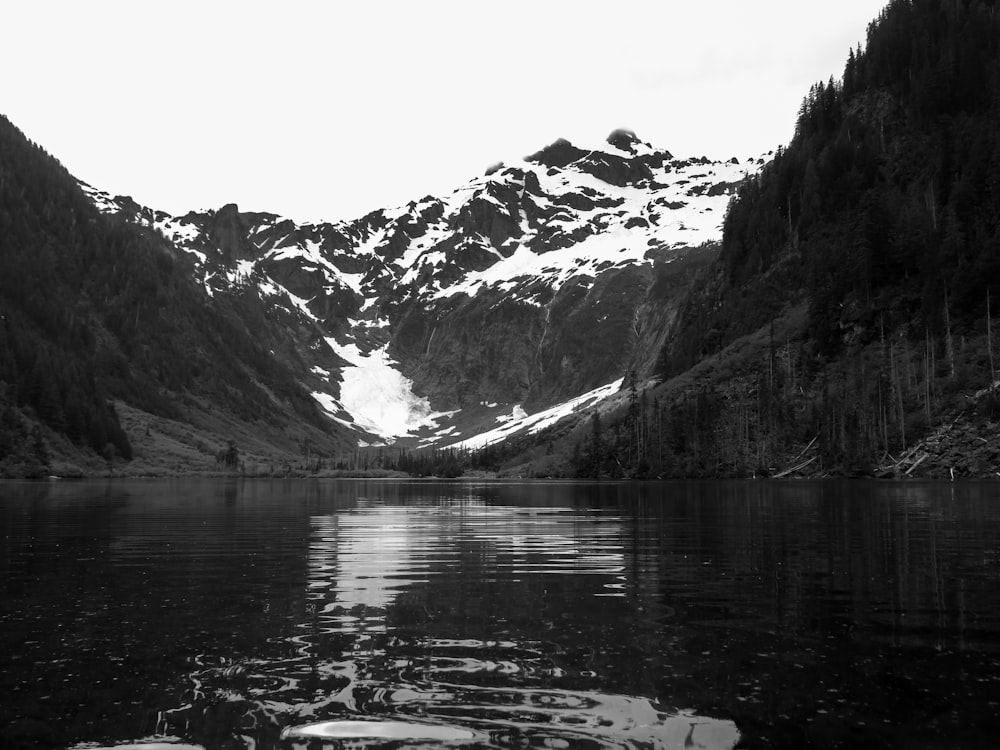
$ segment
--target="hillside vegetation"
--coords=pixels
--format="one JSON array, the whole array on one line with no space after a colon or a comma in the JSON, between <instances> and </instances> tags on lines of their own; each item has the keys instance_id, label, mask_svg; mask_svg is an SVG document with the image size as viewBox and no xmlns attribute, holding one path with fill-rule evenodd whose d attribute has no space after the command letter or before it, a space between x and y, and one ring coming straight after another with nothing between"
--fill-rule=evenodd
<instances>
[{"instance_id":1,"label":"hillside vegetation","mask_svg":"<svg viewBox=\"0 0 1000 750\"><path fill-rule=\"evenodd\" d=\"M132 459L134 438L126 434L113 403L117 398L150 415L185 421L206 409L219 409L264 434L280 435L288 428L308 432L316 443L339 444L328 422L320 417L311 398L265 347L267 327L258 300L233 295L209 300L192 282L186 260L158 233L98 212L71 175L39 147L29 141L7 119L0 117L0 406L0 475L39 475L48 471L48 445L68 440L85 463L91 457ZM207 435L202 452L209 458L225 443L226 435Z\"/></svg>"},{"instance_id":2,"label":"hillside vegetation","mask_svg":"<svg viewBox=\"0 0 1000 750\"><path fill-rule=\"evenodd\" d=\"M561 462L530 451L512 460L519 465L584 476L664 476L882 474L980 475L992 474L992 443L975 460L925 461L917 469L904 457L921 454L920 442L944 422L966 424L965 435L989 432L996 397L991 388L1000 366L992 332L1000 277L1000 17L994 1L893 0L869 27L866 44L849 51L842 77L815 84L802 103L793 139L756 178L745 183L728 209L720 258L693 284L662 347L656 371L638 371L661 382L654 387L635 387L586 423L559 435Z\"/></svg>"}]
</instances>

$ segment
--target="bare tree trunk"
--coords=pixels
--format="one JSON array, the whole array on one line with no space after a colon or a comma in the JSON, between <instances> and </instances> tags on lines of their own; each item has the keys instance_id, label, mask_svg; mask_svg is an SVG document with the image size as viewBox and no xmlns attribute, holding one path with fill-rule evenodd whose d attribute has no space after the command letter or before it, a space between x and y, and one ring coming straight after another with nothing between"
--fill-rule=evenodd
<instances>
[{"instance_id":1,"label":"bare tree trunk","mask_svg":"<svg viewBox=\"0 0 1000 750\"><path fill-rule=\"evenodd\" d=\"M925 329L925 346L924 389L925 411L928 427L930 426L932 417L931 406L931 378L932 366L931 359L932 355L931 348L931 341L929 331Z\"/></svg>"},{"instance_id":2,"label":"bare tree trunk","mask_svg":"<svg viewBox=\"0 0 1000 750\"><path fill-rule=\"evenodd\" d=\"M937 230L936 202L933 183L930 183L927 192L925 195L925 203L931 215L932 221L932 227L935 232Z\"/></svg>"},{"instance_id":3,"label":"bare tree trunk","mask_svg":"<svg viewBox=\"0 0 1000 750\"><path fill-rule=\"evenodd\" d=\"M891 368L890 375L893 387L896 393L898 409L898 423L902 444L902 448L905 452L906 446L905 423L905 416L903 400L901 376L896 365L894 347L890 344L890 364Z\"/></svg>"},{"instance_id":4,"label":"bare tree trunk","mask_svg":"<svg viewBox=\"0 0 1000 750\"><path fill-rule=\"evenodd\" d=\"M945 288L945 297L944 310L946 337L945 341L946 345L946 356L948 360L950 377L954 379L956 374L954 346L950 323L949 300L947 290Z\"/></svg>"},{"instance_id":5,"label":"bare tree trunk","mask_svg":"<svg viewBox=\"0 0 1000 750\"><path fill-rule=\"evenodd\" d=\"M993 349L992 344L991 319L991 307L990 292L988 287L987 292L987 339L991 378L991 385L996 382L996 373L994 365Z\"/></svg>"}]
</instances>

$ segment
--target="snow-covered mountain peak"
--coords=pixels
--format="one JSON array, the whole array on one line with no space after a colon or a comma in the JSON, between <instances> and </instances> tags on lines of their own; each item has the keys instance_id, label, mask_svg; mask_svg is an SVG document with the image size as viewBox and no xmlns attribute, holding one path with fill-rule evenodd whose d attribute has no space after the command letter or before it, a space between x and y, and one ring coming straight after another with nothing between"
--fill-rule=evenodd
<instances>
[{"instance_id":1,"label":"snow-covered mountain peak","mask_svg":"<svg viewBox=\"0 0 1000 750\"><path fill-rule=\"evenodd\" d=\"M628 129L615 129L606 139L606 143L619 150L634 156L638 155L644 151L648 153L653 150L652 146L648 143L641 141L634 132Z\"/></svg>"},{"instance_id":2,"label":"snow-covered mountain peak","mask_svg":"<svg viewBox=\"0 0 1000 750\"><path fill-rule=\"evenodd\" d=\"M590 161L612 159L640 162L653 165L674 159L668 150L656 148L651 144L640 139L633 131L626 129L616 129L601 141L571 141L564 138L560 138L536 152L524 157L525 161L551 168L564 169L578 162L586 163Z\"/></svg>"}]
</instances>

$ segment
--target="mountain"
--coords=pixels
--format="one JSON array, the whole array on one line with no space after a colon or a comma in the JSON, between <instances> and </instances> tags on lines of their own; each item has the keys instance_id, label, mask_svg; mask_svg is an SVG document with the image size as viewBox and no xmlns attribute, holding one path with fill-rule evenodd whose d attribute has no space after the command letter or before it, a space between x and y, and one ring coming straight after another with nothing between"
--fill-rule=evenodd
<instances>
[{"instance_id":1,"label":"mountain","mask_svg":"<svg viewBox=\"0 0 1000 750\"><path fill-rule=\"evenodd\" d=\"M650 351L637 349L647 320L674 316L684 286L714 255L728 201L742 183L764 165L764 158L715 162L704 158L678 159L621 129L593 148L582 148L561 139L516 163L497 165L444 197L427 196L399 208L377 210L350 222L303 224L269 213L241 212L236 205L172 216L81 183L81 188L106 218L155 233L166 242L209 305L241 298L267 322L256 336L277 362L290 367L330 422L346 430L362 445L430 446L482 445L497 427L504 435L545 425L616 390L633 360L649 359Z\"/></svg>"},{"instance_id":2,"label":"mountain","mask_svg":"<svg viewBox=\"0 0 1000 750\"><path fill-rule=\"evenodd\" d=\"M547 459L536 445L516 460L536 471L576 472L583 475L719 476L864 474L947 477L993 475L1000 455L996 417L1000 415L992 316L1000 289L1000 16L994 1L893 0L869 27L865 48L850 49L842 77L815 84L804 99L791 143L739 190L728 211L718 258L688 287L661 345L657 368L639 373L653 378L603 404L591 423L578 425Z\"/></svg>"}]
</instances>

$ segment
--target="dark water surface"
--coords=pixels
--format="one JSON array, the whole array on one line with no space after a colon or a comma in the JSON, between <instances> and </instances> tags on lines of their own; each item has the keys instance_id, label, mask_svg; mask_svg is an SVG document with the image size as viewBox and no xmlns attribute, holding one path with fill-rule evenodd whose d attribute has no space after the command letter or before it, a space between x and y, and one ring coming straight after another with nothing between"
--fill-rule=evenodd
<instances>
[{"instance_id":1,"label":"dark water surface","mask_svg":"<svg viewBox=\"0 0 1000 750\"><path fill-rule=\"evenodd\" d=\"M375 747L713 748L752 747L992 748L1000 746L1000 484L694 483L637 484L187 480L151 482L0 484L0 748L113 747L233 749Z\"/></svg>"}]
</instances>

